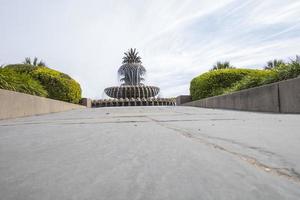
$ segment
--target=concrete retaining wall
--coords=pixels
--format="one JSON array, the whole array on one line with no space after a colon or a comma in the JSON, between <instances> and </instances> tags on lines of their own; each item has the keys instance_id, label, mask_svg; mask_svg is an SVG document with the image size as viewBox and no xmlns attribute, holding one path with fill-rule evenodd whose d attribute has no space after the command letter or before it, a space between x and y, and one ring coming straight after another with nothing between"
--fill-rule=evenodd
<instances>
[{"instance_id":1,"label":"concrete retaining wall","mask_svg":"<svg viewBox=\"0 0 300 200\"><path fill-rule=\"evenodd\" d=\"M92 100L88 98L82 98L81 100L81 104L86 107L89 108L93 107L92 106Z\"/></svg>"},{"instance_id":2,"label":"concrete retaining wall","mask_svg":"<svg viewBox=\"0 0 300 200\"><path fill-rule=\"evenodd\" d=\"M176 105L179 105L189 102L193 101L192 100L190 95L181 95L177 97L176 100Z\"/></svg>"},{"instance_id":3,"label":"concrete retaining wall","mask_svg":"<svg viewBox=\"0 0 300 200\"><path fill-rule=\"evenodd\" d=\"M25 94L17 92L0 89L0 119L6 119L27 116L36 115L50 113L65 111L73 109L86 108L83 106L69 103L41 97Z\"/></svg>"},{"instance_id":4,"label":"concrete retaining wall","mask_svg":"<svg viewBox=\"0 0 300 200\"><path fill-rule=\"evenodd\" d=\"M240 91L230 94L212 97L196 101L194 101L182 104L180 105L188 106L192 106L208 108L213 108L230 109L250 111L270 112L283 113L300 113L300 78L297 78L289 80L262 86Z\"/></svg>"},{"instance_id":5,"label":"concrete retaining wall","mask_svg":"<svg viewBox=\"0 0 300 200\"><path fill-rule=\"evenodd\" d=\"M279 89L280 111L284 113L300 113L300 78L295 78L297 79L294 79L282 82L279 85Z\"/></svg>"}]
</instances>

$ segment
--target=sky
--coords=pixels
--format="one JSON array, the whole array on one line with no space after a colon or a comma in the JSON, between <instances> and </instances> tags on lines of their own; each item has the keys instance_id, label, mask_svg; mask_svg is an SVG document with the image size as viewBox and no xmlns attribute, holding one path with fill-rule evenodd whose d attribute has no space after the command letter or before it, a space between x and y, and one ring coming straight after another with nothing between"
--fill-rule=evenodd
<instances>
[{"instance_id":1,"label":"sky","mask_svg":"<svg viewBox=\"0 0 300 200\"><path fill-rule=\"evenodd\" d=\"M266 62L272 59L281 59L288 60L300 53L300 0L164 0L25 0L0 0L0 65L22 62L25 57L37 57L46 62L47 66L70 75L80 83L83 90L83 96L95 99L106 98L103 92L104 88L119 85L117 71L122 62L123 53L130 48L137 48L142 59L143 65L147 70L146 84L161 87L160 97L173 97L183 94L189 94L189 84L193 78L209 70L218 61L230 61L233 66L240 68L262 68Z\"/></svg>"}]
</instances>

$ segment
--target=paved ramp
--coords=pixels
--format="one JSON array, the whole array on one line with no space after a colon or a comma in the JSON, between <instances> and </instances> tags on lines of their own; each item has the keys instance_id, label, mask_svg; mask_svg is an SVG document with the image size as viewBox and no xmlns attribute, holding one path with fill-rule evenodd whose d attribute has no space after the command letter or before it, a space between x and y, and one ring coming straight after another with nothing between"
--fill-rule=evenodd
<instances>
[{"instance_id":1,"label":"paved ramp","mask_svg":"<svg viewBox=\"0 0 300 200\"><path fill-rule=\"evenodd\" d=\"M236 200L283 199L300 199L300 116L203 109L188 107L124 107L122 108L107 108L75 110L62 113L0 121L0 199L6 200L83 199L107 199L116 200L120 199L187 200L193 199L198 200L221 199Z\"/></svg>"}]
</instances>

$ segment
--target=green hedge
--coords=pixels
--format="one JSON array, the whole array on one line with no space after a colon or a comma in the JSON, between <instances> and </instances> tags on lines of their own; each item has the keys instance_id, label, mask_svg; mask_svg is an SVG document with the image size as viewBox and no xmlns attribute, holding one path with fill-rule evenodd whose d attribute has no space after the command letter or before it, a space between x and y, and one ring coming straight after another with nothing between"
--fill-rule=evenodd
<instances>
[{"instance_id":1,"label":"green hedge","mask_svg":"<svg viewBox=\"0 0 300 200\"><path fill-rule=\"evenodd\" d=\"M277 81L285 80L298 77L300 74L300 61L296 60L290 62L292 63L287 63L276 66L273 70L275 73L276 71L277 77L274 79Z\"/></svg>"},{"instance_id":2,"label":"green hedge","mask_svg":"<svg viewBox=\"0 0 300 200\"><path fill-rule=\"evenodd\" d=\"M8 69L14 71L18 73L25 74L23 73L28 74L29 74L36 69L37 69L37 67L29 64L9 64L11 65L7 65L6 64L5 69Z\"/></svg>"},{"instance_id":3,"label":"green hedge","mask_svg":"<svg viewBox=\"0 0 300 200\"><path fill-rule=\"evenodd\" d=\"M50 98L69 102L74 103L79 103L79 102L81 98L81 88L79 84L74 80L67 75L63 73L57 71L46 67L38 67L37 69L31 72L32 76L37 80L44 86L48 93Z\"/></svg>"},{"instance_id":4,"label":"green hedge","mask_svg":"<svg viewBox=\"0 0 300 200\"><path fill-rule=\"evenodd\" d=\"M0 82L0 88L12 90L40 96L44 96L50 98L69 102L74 103L79 103L81 96L81 88L79 84L68 75L52 69L48 68L49 67L34 66L26 64L17 64L13 65L9 65L4 67L1 71L6 71L5 77L10 77L4 80L14 80L14 77L19 77L20 81L22 78L21 82L28 83L25 91L21 86L16 87L14 83L19 81L5 81ZM4 72L0 72L3 76Z\"/></svg>"},{"instance_id":5,"label":"green hedge","mask_svg":"<svg viewBox=\"0 0 300 200\"><path fill-rule=\"evenodd\" d=\"M3 89L30 94L45 97L49 96L47 92L44 88L40 83L40 82L32 78L31 75L18 73L13 70L6 69L1 67L0 72L0 88Z\"/></svg>"},{"instance_id":6,"label":"green hedge","mask_svg":"<svg viewBox=\"0 0 300 200\"><path fill-rule=\"evenodd\" d=\"M196 100L204 98L218 95L223 94L224 90L230 87L235 83L240 80L247 75L251 73L251 70L241 69L221 69L219 70L215 70L208 72L205 73L199 76L194 78L191 82L190 87L190 93L192 97L192 100Z\"/></svg>"},{"instance_id":7,"label":"green hedge","mask_svg":"<svg viewBox=\"0 0 300 200\"><path fill-rule=\"evenodd\" d=\"M199 76L194 78L191 82L190 87L190 92L192 100L196 100L218 95L247 88L254 86L258 86L258 85L262 84L270 78L270 82L273 81L274 72L269 70L240 69L221 69L207 72Z\"/></svg>"},{"instance_id":8,"label":"green hedge","mask_svg":"<svg viewBox=\"0 0 300 200\"><path fill-rule=\"evenodd\" d=\"M274 82L276 82L277 78L277 74L275 71L269 70L260 70L256 72L246 76L239 81L233 84L232 87L231 87L224 91L224 93L228 93L241 90L260 86Z\"/></svg>"}]
</instances>

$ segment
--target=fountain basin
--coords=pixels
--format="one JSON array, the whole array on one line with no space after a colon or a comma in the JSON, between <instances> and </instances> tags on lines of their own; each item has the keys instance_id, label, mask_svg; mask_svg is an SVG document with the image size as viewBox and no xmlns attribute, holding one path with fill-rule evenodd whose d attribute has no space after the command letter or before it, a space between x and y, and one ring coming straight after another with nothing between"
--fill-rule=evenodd
<instances>
[{"instance_id":1,"label":"fountain basin","mask_svg":"<svg viewBox=\"0 0 300 200\"><path fill-rule=\"evenodd\" d=\"M122 99L129 98L127 99L134 98L147 98L154 97L158 94L160 89L157 87L153 86L135 85L124 85L120 86L112 87L107 88L104 90L106 94L110 97L119 99L120 98L124 98Z\"/></svg>"},{"instance_id":2,"label":"fountain basin","mask_svg":"<svg viewBox=\"0 0 300 200\"><path fill-rule=\"evenodd\" d=\"M106 107L125 106L174 106L176 105L175 100L174 98L141 98L143 99L137 98L138 99L130 98L132 99L124 98L126 99L121 98L119 99L111 99L93 100L92 103L92 107Z\"/></svg>"}]
</instances>

